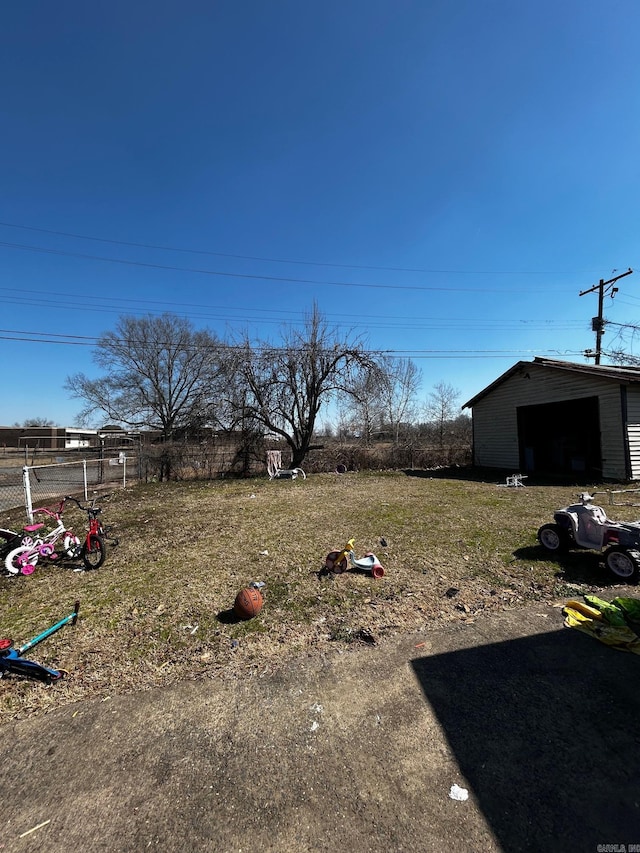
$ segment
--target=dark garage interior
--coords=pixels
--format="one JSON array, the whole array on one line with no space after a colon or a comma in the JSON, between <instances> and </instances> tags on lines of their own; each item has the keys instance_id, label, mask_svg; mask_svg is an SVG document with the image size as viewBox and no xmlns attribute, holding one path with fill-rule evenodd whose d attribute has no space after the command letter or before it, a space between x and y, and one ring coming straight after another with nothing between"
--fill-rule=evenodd
<instances>
[{"instance_id":1,"label":"dark garage interior","mask_svg":"<svg viewBox=\"0 0 640 853\"><path fill-rule=\"evenodd\" d=\"M581 399L519 407L517 411L520 458L521 468L528 473L582 477L600 479L602 475L599 408L597 395Z\"/></svg>"}]
</instances>

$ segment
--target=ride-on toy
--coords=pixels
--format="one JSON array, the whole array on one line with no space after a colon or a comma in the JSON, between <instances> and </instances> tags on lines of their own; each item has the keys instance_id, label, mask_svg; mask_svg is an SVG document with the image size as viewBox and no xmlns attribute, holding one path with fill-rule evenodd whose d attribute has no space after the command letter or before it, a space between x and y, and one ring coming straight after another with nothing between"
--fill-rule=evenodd
<instances>
[{"instance_id":1,"label":"ride-on toy","mask_svg":"<svg viewBox=\"0 0 640 853\"><path fill-rule=\"evenodd\" d=\"M598 551L603 554L604 562L609 571L619 579L631 583L636 583L640 575L640 522L616 522L608 519L605 510L601 507L593 504L594 495L585 492L578 495L579 503L573 504L558 510L554 513L554 523L546 524L539 528L537 535L538 541L550 553L559 554L573 547Z\"/></svg>"},{"instance_id":2,"label":"ride-on toy","mask_svg":"<svg viewBox=\"0 0 640 853\"><path fill-rule=\"evenodd\" d=\"M24 653L69 623L75 625L77 621L80 602L76 600L73 612L31 640L16 649L13 645L13 641L8 638L0 638L0 679L6 674L13 673L37 680L49 685L53 682L58 680L65 675L65 670L57 670L46 667L36 662L21 657Z\"/></svg>"},{"instance_id":3,"label":"ride-on toy","mask_svg":"<svg viewBox=\"0 0 640 853\"><path fill-rule=\"evenodd\" d=\"M371 574L373 578L378 579L384 576L384 570L374 553L369 552L362 558L356 559L353 548L355 543L355 539L350 539L342 551L333 550L326 556L324 569L335 574L340 574L346 571L349 563L353 569Z\"/></svg>"}]
</instances>

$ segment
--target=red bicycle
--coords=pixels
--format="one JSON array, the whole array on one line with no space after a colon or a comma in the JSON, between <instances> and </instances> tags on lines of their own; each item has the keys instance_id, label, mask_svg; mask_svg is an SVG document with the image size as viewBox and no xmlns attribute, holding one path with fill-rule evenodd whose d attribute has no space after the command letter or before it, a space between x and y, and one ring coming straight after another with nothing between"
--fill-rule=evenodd
<instances>
[{"instance_id":1,"label":"red bicycle","mask_svg":"<svg viewBox=\"0 0 640 853\"><path fill-rule=\"evenodd\" d=\"M90 506L84 506L75 498L67 495L64 500L73 502L84 512L88 514L88 529L81 547L81 556L86 569L98 569L105 561L107 550L107 539L113 547L118 546L118 539L112 536L110 528L104 527L100 518L103 508L95 506L95 497Z\"/></svg>"}]
</instances>

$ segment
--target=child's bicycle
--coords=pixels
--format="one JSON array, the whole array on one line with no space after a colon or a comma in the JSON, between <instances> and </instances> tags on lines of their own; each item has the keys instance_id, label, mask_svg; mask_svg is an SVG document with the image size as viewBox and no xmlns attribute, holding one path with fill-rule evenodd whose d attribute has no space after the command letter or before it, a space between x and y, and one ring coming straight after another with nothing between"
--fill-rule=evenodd
<instances>
[{"instance_id":1,"label":"child's bicycle","mask_svg":"<svg viewBox=\"0 0 640 853\"><path fill-rule=\"evenodd\" d=\"M44 521L24 526L21 533L3 530L3 549L6 553L4 564L8 573L12 575L19 574L27 575L32 574L38 561L42 559L53 561L78 559L82 554L82 548L79 538L65 525L62 515L66 499L62 499L57 509L41 508L33 510L34 515L38 513L55 520L56 526L46 534ZM9 549L9 545L15 545L16 541L20 544Z\"/></svg>"},{"instance_id":2,"label":"child's bicycle","mask_svg":"<svg viewBox=\"0 0 640 853\"><path fill-rule=\"evenodd\" d=\"M66 496L64 500L73 502L84 512L88 514L88 528L81 549L81 555L86 569L97 569L102 565L106 557L107 549L107 540L112 547L119 545L119 540L111 535L111 527L104 527L100 518L103 509L95 505L96 498L93 499L91 505L87 506L82 505L77 499L71 496ZM109 494L102 497L108 498Z\"/></svg>"},{"instance_id":3,"label":"child's bicycle","mask_svg":"<svg viewBox=\"0 0 640 853\"><path fill-rule=\"evenodd\" d=\"M38 680L50 685L53 681L57 681L65 675L65 670L57 670L48 668L38 663L22 658L21 655L69 623L75 625L77 620L80 602L76 600L74 611L51 627L17 649L13 649L13 641L8 638L0 638L0 679L6 674L13 673Z\"/></svg>"}]
</instances>

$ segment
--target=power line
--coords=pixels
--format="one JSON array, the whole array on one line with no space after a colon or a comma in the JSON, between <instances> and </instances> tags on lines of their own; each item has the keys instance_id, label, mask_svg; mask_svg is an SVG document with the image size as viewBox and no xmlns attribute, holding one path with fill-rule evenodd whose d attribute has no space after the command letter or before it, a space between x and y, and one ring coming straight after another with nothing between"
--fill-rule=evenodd
<instances>
[{"instance_id":1,"label":"power line","mask_svg":"<svg viewBox=\"0 0 640 853\"><path fill-rule=\"evenodd\" d=\"M198 310L196 314L184 310L168 312L190 319L234 323L290 324L304 321L305 313L254 307L250 309L255 316L248 315L246 306L221 306L202 303L179 303L157 300L132 299L99 295L87 303L83 296L67 292L0 287L0 293L8 294L2 298L3 304L26 305L32 308L41 308L121 315L125 313L136 315L147 314L159 315L167 312L163 307ZM367 328L402 329L413 330L448 328L462 329L470 327L477 328L477 317L443 317L369 314L358 312L358 323L344 320L342 314L325 314L336 325L344 327L360 326L366 323ZM583 325L581 321L530 320L515 318L488 318L482 322L485 328L518 329L529 331L549 329L555 331L580 329ZM123 303L139 305L141 309L123 308ZM243 312L243 316L236 316L231 312ZM160 306L159 311L145 306ZM203 309L212 311L215 313L203 313ZM61 303L61 299L73 301ZM260 314L277 315L264 317ZM30 293L34 298L25 295Z\"/></svg>"},{"instance_id":2,"label":"power line","mask_svg":"<svg viewBox=\"0 0 640 853\"><path fill-rule=\"evenodd\" d=\"M522 349L511 348L499 350L485 349L454 349L450 350L432 349L414 349L410 350L390 349L367 349L370 354L410 357L420 359L429 358L471 358L518 357L523 355L540 354L540 350ZM42 343L69 346L96 346L99 339L95 337L45 332L24 332L0 329L0 340L6 340L29 343ZM274 346L263 345L251 347L255 351L269 351L284 352L295 351L304 352L307 347ZM239 351L244 349L244 344L231 344L221 341L213 341L210 348L226 351ZM125 345L145 343L134 339L118 339L118 343ZM569 351L562 353L553 350L553 354L572 355L582 354L582 352ZM194 344L194 350L203 348ZM154 342L164 346L168 344L161 342Z\"/></svg>"},{"instance_id":3,"label":"power line","mask_svg":"<svg viewBox=\"0 0 640 853\"><path fill-rule=\"evenodd\" d=\"M569 272L537 271L473 270L414 268L395 266L385 266L350 264L269 257L226 253L214 251L119 240L18 224L14 223L0 222L0 226L57 236L61 236L108 244L170 252L192 254L241 260L248 260L264 262L324 267L361 270L417 273L440 274L485 275L566 275L573 274Z\"/></svg>"},{"instance_id":4,"label":"power line","mask_svg":"<svg viewBox=\"0 0 640 853\"><path fill-rule=\"evenodd\" d=\"M432 292L498 293L529 293L538 292L547 293L549 288L534 292L529 288L525 289L509 288L505 289L489 288L465 288L441 286L408 285L369 283L361 283L262 275L182 267L116 258L111 258L30 245L4 242L0 241L0 247L36 253L77 258L78 259L168 271L237 279L343 287L348 287L368 289L421 291Z\"/></svg>"},{"instance_id":5,"label":"power line","mask_svg":"<svg viewBox=\"0 0 640 853\"><path fill-rule=\"evenodd\" d=\"M608 328L608 326L614 326L619 327L622 329L630 329L636 331L640 330L640 325L632 323L621 323L608 320L605 320L605 324Z\"/></svg>"},{"instance_id":6,"label":"power line","mask_svg":"<svg viewBox=\"0 0 640 853\"><path fill-rule=\"evenodd\" d=\"M221 306L202 303L171 302L164 300L147 300L104 296L92 297L89 306L82 295L59 291L0 287L0 292L19 295L4 298L5 304L24 304L33 307L43 306L65 310L75 310L123 313L122 308L123 302L144 306L164 306L184 308L212 310L216 312L244 311L243 317L211 315L205 315L199 310L196 318L248 322L290 322L304 319L304 312L285 311L278 309L251 307L251 312L284 315L273 319L246 317L247 306ZM430 322L450 324L458 328L464 323L471 323L477 326L477 317L434 317L369 314L359 312L358 317L362 320L381 320L384 327L389 327L396 321L406 320L415 323ZM545 320L535 321L518 319L488 318L482 321L484 326L493 325L502 328L507 324L514 324L514 328L525 327L530 330L543 328L564 329L581 328L583 324L578 321L564 321L560 324L554 320ZM80 304L59 304L58 298L81 300ZM342 314L326 314L328 318L336 317L342 318ZM101 302L114 302L116 306L102 305ZM24 294L33 294L37 299L26 298ZM182 311L183 316L190 316L188 312ZM50 300L46 302L41 297L46 297ZM422 326L413 326L410 328L422 328Z\"/></svg>"}]
</instances>

